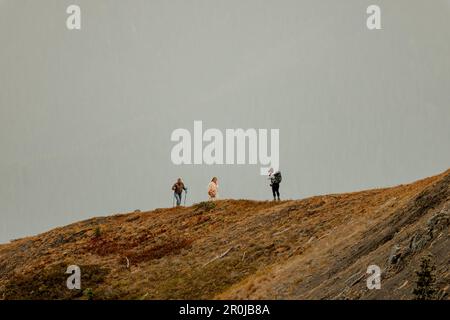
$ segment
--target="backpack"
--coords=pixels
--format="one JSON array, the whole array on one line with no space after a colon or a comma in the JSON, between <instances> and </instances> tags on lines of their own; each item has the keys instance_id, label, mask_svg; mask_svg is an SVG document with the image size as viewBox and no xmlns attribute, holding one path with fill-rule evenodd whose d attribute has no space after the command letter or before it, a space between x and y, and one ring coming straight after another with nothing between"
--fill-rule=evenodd
<instances>
[{"instance_id":1,"label":"backpack","mask_svg":"<svg viewBox=\"0 0 450 320\"><path fill-rule=\"evenodd\" d=\"M282 179L281 172L279 171L277 171L274 175L273 183L277 183L277 184L281 183Z\"/></svg>"}]
</instances>

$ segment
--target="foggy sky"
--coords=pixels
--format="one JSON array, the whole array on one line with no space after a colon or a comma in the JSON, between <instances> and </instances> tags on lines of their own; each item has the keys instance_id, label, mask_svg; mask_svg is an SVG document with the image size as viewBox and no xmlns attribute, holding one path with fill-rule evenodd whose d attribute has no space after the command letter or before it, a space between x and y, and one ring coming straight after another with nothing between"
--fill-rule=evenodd
<instances>
[{"instance_id":1,"label":"foggy sky","mask_svg":"<svg viewBox=\"0 0 450 320\"><path fill-rule=\"evenodd\" d=\"M450 2L446 0L370 0L307 0L266 1L262 0L140 0L121 1L0 0L0 242L42 232L54 227L95 216L172 206L171 184L181 175L189 188L187 203L205 201L207 184L213 175L219 176L220 198L272 199L266 178L259 175L259 165L221 166L174 166L170 159L172 131L178 128L193 130L193 120L202 120L205 128L249 128L280 129L280 163L283 179L280 190L283 199L396 185L439 173L450 167ZM82 12L82 30L69 32L66 27L66 9L71 3L80 5ZM382 9L382 30L370 31L366 28L366 7L377 3Z\"/></svg>"}]
</instances>

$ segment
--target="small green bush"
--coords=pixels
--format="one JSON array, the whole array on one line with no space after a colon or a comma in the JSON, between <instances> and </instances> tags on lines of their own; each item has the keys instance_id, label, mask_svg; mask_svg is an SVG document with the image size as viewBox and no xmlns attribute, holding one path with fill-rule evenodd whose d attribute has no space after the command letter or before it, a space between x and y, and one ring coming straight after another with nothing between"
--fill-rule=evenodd
<instances>
[{"instance_id":1,"label":"small green bush","mask_svg":"<svg viewBox=\"0 0 450 320\"><path fill-rule=\"evenodd\" d=\"M100 227L96 227L94 231L94 236L95 238L99 238L101 235L101 231Z\"/></svg>"},{"instance_id":2,"label":"small green bush","mask_svg":"<svg viewBox=\"0 0 450 320\"><path fill-rule=\"evenodd\" d=\"M416 286L413 291L413 293L415 296L415 300L432 300L436 298L437 291L435 287L435 283L436 279L435 274L436 267L432 262L432 255L427 255L421 259L420 271L416 271L417 278L416 282Z\"/></svg>"},{"instance_id":3,"label":"small green bush","mask_svg":"<svg viewBox=\"0 0 450 320\"><path fill-rule=\"evenodd\" d=\"M84 295L86 296L87 300L93 300L94 298L94 293L92 289L90 288L88 288L84 290Z\"/></svg>"},{"instance_id":4,"label":"small green bush","mask_svg":"<svg viewBox=\"0 0 450 320\"><path fill-rule=\"evenodd\" d=\"M198 210L205 211L209 211L214 209L215 207L216 209L216 203L212 201L205 201L201 202L196 205L196 209Z\"/></svg>"}]
</instances>

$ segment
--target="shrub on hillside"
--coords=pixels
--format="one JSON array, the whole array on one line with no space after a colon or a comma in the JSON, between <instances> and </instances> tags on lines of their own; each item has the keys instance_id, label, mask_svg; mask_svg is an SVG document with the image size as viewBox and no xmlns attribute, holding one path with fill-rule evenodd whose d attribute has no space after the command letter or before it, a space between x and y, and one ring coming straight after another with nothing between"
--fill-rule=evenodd
<instances>
[{"instance_id":1,"label":"shrub on hillside","mask_svg":"<svg viewBox=\"0 0 450 320\"><path fill-rule=\"evenodd\" d=\"M205 212L213 210L216 206L216 203L211 201L205 201L201 202L196 205L195 204L196 210L205 211Z\"/></svg>"},{"instance_id":2,"label":"shrub on hillside","mask_svg":"<svg viewBox=\"0 0 450 320\"><path fill-rule=\"evenodd\" d=\"M435 287L435 283L436 279L435 274L436 267L432 262L432 255L427 255L421 259L420 270L416 271L417 278L416 282L416 286L413 291L413 293L415 296L415 300L432 300L436 298L437 291Z\"/></svg>"}]
</instances>

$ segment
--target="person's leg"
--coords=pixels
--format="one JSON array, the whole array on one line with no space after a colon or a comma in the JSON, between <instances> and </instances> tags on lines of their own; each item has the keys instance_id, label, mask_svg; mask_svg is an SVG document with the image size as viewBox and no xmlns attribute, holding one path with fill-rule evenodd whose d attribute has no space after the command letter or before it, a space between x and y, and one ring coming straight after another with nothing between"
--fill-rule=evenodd
<instances>
[{"instance_id":1,"label":"person's leg","mask_svg":"<svg viewBox=\"0 0 450 320\"><path fill-rule=\"evenodd\" d=\"M181 195L177 193L175 193L176 203L178 207L181 203Z\"/></svg>"},{"instance_id":2,"label":"person's leg","mask_svg":"<svg viewBox=\"0 0 450 320\"><path fill-rule=\"evenodd\" d=\"M276 189L275 184L271 184L273 185L270 187L272 187L273 199L276 200Z\"/></svg>"},{"instance_id":3,"label":"person's leg","mask_svg":"<svg viewBox=\"0 0 450 320\"><path fill-rule=\"evenodd\" d=\"M278 182L276 185L275 183L275 192L277 196L278 200L280 200L279 186Z\"/></svg>"}]
</instances>

